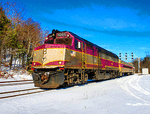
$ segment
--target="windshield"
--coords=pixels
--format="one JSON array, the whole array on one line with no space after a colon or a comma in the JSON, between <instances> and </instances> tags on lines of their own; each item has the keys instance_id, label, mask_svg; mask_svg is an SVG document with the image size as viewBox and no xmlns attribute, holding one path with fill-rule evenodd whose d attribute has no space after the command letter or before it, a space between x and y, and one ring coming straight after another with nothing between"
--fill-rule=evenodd
<instances>
[{"instance_id":1,"label":"windshield","mask_svg":"<svg viewBox=\"0 0 150 114\"><path fill-rule=\"evenodd\" d=\"M45 41L45 44L54 44L54 40L52 39L53 40L49 40Z\"/></svg>"},{"instance_id":2,"label":"windshield","mask_svg":"<svg viewBox=\"0 0 150 114\"><path fill-rule=\"evenodd\" d=\"M55 40L55 44L61 44L70 45L71 47L72 43L72 38L58 38Z\"/></svg>"}]
</instances>

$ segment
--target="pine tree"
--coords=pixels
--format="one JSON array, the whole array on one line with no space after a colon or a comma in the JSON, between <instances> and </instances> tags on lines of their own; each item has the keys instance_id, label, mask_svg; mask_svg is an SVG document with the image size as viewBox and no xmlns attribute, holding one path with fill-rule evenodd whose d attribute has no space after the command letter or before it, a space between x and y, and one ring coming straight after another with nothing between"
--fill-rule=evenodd
<instances>
[{"instance_id":1,"label":"pine tree","mask_svg":"<svg viewBox=\"0 0 150 114\"><path fill-rule=\"evenodd\" d=\"M5 47L6 36L8 32L8 30L7 32L10 22L10 20L6 17L5 12L4 13L2 6L0 9L0 68L1 70L2 58L2 52L4 45Z\"/></svg>"}]
</instances>

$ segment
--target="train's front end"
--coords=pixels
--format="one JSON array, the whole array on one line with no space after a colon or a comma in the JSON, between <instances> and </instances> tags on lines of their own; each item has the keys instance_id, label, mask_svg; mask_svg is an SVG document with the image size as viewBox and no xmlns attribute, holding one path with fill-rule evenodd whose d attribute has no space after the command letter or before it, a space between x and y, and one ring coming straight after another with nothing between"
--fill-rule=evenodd
<instances>
[{"instance_id":1,"label":"train's front end","mask_svg":"<svg viewBox=\"0 0 150 114\"><path fill-rule=\"evenodd\" d=\"M72 38L69 37L69 33L65 32L61 33L62 32L56 32L58 33L53 33L48 35L45 40L44 44L40 46L35 48L34 51L32 66L33 66L34 70L33 74L32 74L35 86L37 87L46 88L56 88L58 87L64 83L64 66L67 61L65 60L66 46L70 45L71 47L72 42Z\"/></svg>"}]
</instances>

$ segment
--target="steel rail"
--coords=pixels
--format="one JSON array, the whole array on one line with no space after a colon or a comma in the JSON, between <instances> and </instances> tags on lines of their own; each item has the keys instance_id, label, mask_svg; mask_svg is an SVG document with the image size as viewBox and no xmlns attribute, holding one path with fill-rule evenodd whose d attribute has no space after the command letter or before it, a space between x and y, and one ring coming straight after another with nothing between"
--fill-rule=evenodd
<instances>
[{"instance_id":1,"label":"steel rail","mask_svg":"<svg viewBox=\"0 0 150 114\"><path fill-rule=\"evenodd\" d=\"M30 81L34 81L32 80L17 80L15 81L1 81L0 83L8 83L19 82L23 82Z\"/></svg>"},{"instance_id":2,"label":"steel rail","mask_svg":"<svg viewBox=\"0 0 150 114\"><path fill-rule=\"evenodd\" d=\"M4 94L11 93L19 92L31 90L40 89L38 88L32 88L30 89L18 90L13 91L1 92L0 94Z\"/></svg>"},{"instance_id":3,"label":"steel rail","mask_svg":"<svg viewBox=\"0 0 150 114\"><path fill-rule=\"evenodd\" d=\"M9 86L18 85L31 84L34 82L26 82L24 83L17 83L5 84L0 84L0 87L5 86Z\"/></svg>"},{"instance_id":4,"label":"steel rail","mask_svg":"<svg viewBox=\"0 0 150 114\"><path fill-rule=\"evenodd\" d=\"M20 96L32 94L37 93L48 91L51 91L49 90L40 90L42 91L38 91L26 93L13 95L8 96L0 97L0 99L10 98Z\"/></svg>"}]
</instances>

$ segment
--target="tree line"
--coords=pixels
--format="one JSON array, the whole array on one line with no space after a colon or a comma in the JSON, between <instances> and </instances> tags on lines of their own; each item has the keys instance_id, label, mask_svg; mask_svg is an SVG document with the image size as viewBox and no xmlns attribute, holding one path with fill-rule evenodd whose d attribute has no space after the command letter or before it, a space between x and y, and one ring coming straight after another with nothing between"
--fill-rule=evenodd
<instances>
[{"instance_id":1,"label":"tree line","mask_svg":"<svg viewBox=\"0 0 150 114\"><path fill-rule=\"evenodd\" d=\"M12 63L17 60L19 60L19 64L21 67L25 67L29 65L32 60L33 52L34 48L40 45L45 36L44 33L41 28L39 23L35 22L34 22L32 18L29 18L25 20L24 21L20 14L23 12L18 12L18 9L15 9L15 5L13 4L7 3L5 7L6 8L0 7L0 70L3 63L4 65L7 63L11 70L12 66ZM8 60L7 62L7 58L10 58L9 62Z\"/></svg>"},{"instance_id":2,"label":"tree line","mask_svg":"<svg viewBox=\"0 0 150 114\"><path fill-rule=\"evenodd\" d=\"M149 55L147 56L142 59L140 59L140 64L139 62L140 66L140 73L142 73L142 68L148 68L149 70L149 75L150 73L150 56ZM134 64L135 68L135 73L138 73L138 59L135 59L132 63Z\"/></svg>"}]
</instances>

